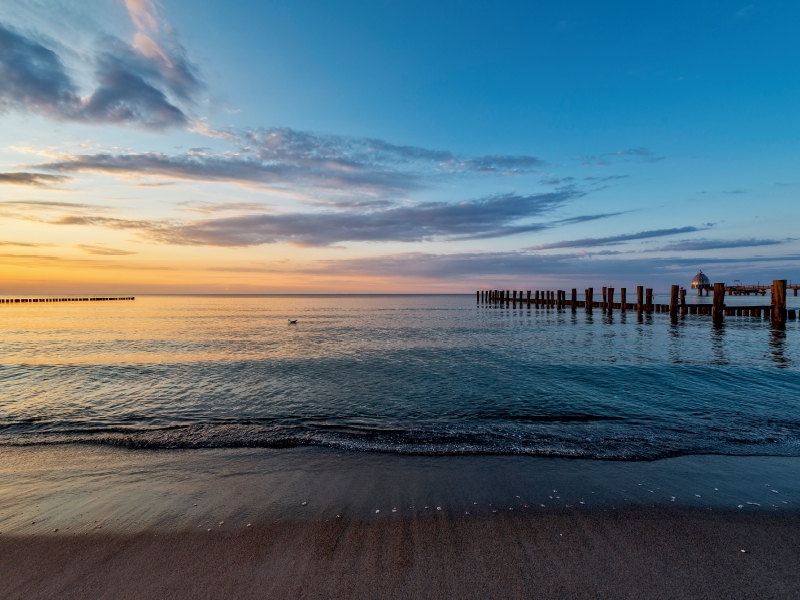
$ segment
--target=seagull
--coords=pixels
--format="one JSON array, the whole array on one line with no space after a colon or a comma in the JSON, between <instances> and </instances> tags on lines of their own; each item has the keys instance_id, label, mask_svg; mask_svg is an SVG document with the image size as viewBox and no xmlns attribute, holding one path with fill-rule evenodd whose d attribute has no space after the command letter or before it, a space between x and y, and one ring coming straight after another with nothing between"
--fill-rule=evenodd
<instances>
[{"instance_id":1,"label":"seagull","mask_svg":"<svg viewBox=\"0 0 800 600\"><path fill-rule=\"evenodd\" d=\"M297 319L291 320L293 319L288 319L289 324L297 324Z\"/></svg>"}]
</instances>

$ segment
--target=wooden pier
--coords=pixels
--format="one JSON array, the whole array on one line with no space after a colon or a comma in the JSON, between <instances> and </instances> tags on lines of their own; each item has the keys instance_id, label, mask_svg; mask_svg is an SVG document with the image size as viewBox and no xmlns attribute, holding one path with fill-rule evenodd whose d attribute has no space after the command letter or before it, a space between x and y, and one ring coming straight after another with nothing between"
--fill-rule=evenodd
<instances>
[{"instance_id":1,"label":"wooden pier","mask_svg":"<svg viewBox=\"0 0 800 600\"><path fill-rule=\"evenodd\" d=\"M765 296L767 293L772 291L772 285L726 285L725 290L726 294L735 296L750 295L758 295ZM793 284L785 286L787 290L792 290L794 296L798 296L798 289L800 289L800 284ZM702 295L702 289L698 289L698 295ZM711 290L706 289L706 296L708 296Z\"/></svg>"},{"instance_id":2,"label":"wooden pier","mask_svg":"<svg viewBox=\"0 0 800 600\"><path fill-rule=\"evenodd\" d=\"M132 297L64 297L42 298L12 298L0 299L0 304L23 303L40 303L63 302L75 302L98 301L116 301L135 300L135 297L131 296Z\"/></svg>"},{"instance_id":3,"label":"wooden pier","mask_svg":"<svg viewBox=\"0 0 800 600\"><path fill-rule=\"evenodd\" d=\"M477 290L476 297L478 304L501 306L516 308L517 303L528 308L551 308L559 310L568 309L575 310L582 308L589 312L595 307L609 313L615 310L643 313L666 313L675 318L679 315L709 315L719 324L724 317L740 316L745 317L769 318L774 324L783 324L788 320L798 320L798 310L786 308L786 288L795 289L799 286L787 286L786 280L774 280L772 286L749 286L759 288L759 293L769 291L771 295L771 303L760 305L725 305L725 295L729 287L722 283L715 283L713 287L713 304L687 304L685 290L674 284L671 288L669 304L653 303L653 290L639 285L636 290L636 302L627 302L627 288L619 288L619 302L615 301L615 287L602 287L602 301L594 301L594 288L587 288L584 292L584 300L578 300L577 289L573 288L568 300L566 290L527 290L523 296L523 290Z\"/></svg>"}]
</instances>

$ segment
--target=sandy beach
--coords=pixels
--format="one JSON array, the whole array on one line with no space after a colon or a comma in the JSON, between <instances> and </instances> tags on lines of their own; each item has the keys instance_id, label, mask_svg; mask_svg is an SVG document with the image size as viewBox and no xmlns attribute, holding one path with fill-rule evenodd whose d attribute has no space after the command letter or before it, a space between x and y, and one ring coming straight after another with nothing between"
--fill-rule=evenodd
<instances>
[{"instance_id":1,"label":"sandy beach","mask_svg":"<svg viewBox=\"0 0 800 600\"><path fill-rule=\"evenodd\" d=\"M628 509L621 511L587 511L529 515L404 517L372 520L342 518L323 521L280 521L255 523L232 530L215 526L195 532L115 534L60 531L44 535L0 535L0 570L4 598L560 598L791 598L800 595L800 515L716 513L694 509Z\"/></svg>"},{"instance_id":2,"label":"sandy beach","mask_svg":"<svg viewBox=\"0 0 800 600\"><path fill-rule=\"evenodd\" d=\"M337 452L310 448L279 450L138 451L81 445L0 449L0 580L1 598L488 598L788 598L800 595L800 516L796 478L797 458L691 457L645 463L632 463L513 457L416 457Z\"/></svg>"}]
</instances>

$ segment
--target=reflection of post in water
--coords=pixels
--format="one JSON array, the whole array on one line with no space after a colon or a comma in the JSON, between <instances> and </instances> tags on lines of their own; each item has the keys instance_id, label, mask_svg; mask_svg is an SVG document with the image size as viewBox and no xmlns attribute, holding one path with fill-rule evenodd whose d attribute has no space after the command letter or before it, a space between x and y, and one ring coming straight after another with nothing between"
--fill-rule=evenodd
<instances>
[{"instance_id":1,"label":"reflection of post in water","mask_svg":"<svg viewBox=\"0 0 800 600\"><path fill-rule=\"evenodd\" d=\"M725 329L724 322L721 320L718 326L715 322L711 331L712 349L712 353L715 358L715 362L718 364L726 364L727 362L724 350L724 341Z\"/></svg>"},{"instance_id":2,"label":"reflection of post in water","mask_svg":"<svg viewBox=\"0 0 800 600\"><path fill-rule=\"evenodd\" d=\"M786 336L785 325L777 324L773 322L771 329L771 336L770 343L772 359L779 367L788 367L789 361L785 354L785 346Z\"/></svg>"}]
</instances>

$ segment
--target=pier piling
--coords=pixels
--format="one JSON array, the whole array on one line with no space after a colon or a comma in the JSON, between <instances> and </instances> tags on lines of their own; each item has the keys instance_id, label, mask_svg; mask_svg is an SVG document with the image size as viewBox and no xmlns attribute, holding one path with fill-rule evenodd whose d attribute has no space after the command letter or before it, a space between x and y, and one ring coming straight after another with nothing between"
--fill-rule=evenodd
<instances>
[{"instance_id":1,"label":"pier piling","mask_svg":"<svg viewBox=\"0 0 800 600\"><path fill-rule=\"evenodd\" d=\"M712 314L715 324L721 324L723 319L723 313L725 306L724 300L725 294L725 287L724 283L714 283L713 312Z\"/></svg>"},{"instance_id":2,"label":"pier piling","mask_svg":"<svg viewBox=\"0 0 800 600\"><path fill-rule=\"evenodd\" d=\"M774 280L771 298L772 314L772 322L776 325L785 325L787 316L786 312L786 290L787 280Z\"/></svg>"}]
</instances>

